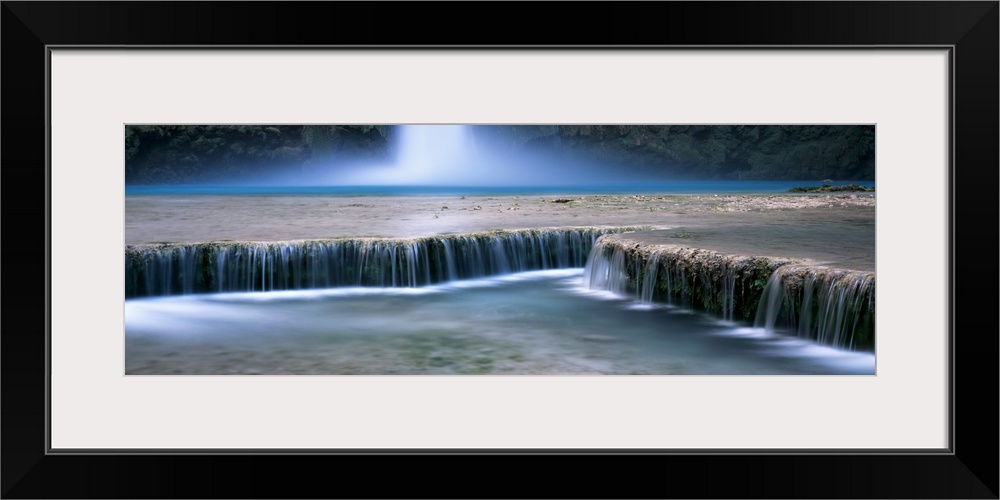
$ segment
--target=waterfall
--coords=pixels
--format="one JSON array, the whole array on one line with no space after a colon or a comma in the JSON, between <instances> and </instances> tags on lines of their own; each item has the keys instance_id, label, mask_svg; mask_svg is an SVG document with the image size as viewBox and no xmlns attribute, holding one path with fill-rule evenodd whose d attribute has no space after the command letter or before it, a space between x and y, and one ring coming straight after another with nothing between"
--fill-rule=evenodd
<instances>
[{"instance_id":1,"label":"waterfall","mask_svg":"<svg viewBox=\"0 0 1000 500\"><path fill-rule=\"evenodd\" d=\"M616 235L599 238L590 254L583 278L585 287L612 291L624 296L632 295L643 303L661 302L706 310L715 313L727 320L752 320L757 309L755 299L752 310L748 307L746 298L761 291L768 276L781 265L789 263L790 259L776 259L761 257L732 256L706 250L675 246L638 243Z\"/></svg>"},{"instance_id":2,"label":"waterfall","mask_svg":"<svg viewBox=\"0 0 1000 500\"><path fill-rule=\"evenodd\" d=\"M828 268L781 258L737 256L679 246L643 244L619 235L602 236L594 245L584 271L583 283L585 287L612 291L623 296L633 295L642 302L663 302L711 312L728 321L754 321L756 326L771 331L795 335L821 343L852 350L872 350L874 346L874 273L870 273Z\"/></svg>"},{"instance_id":3,"label":"waterfall","mask_svg":"<svg viewBox=\"0 0 1000 500\"><path fill-rule=\"evenodd\" d=\"M723 319L730 321L734 321L734 316L736 292L736 269L727 262L723 264L722 302L723 312Z\"/></svg>"},{"instance_id":4,"label":"waterfall","mask_svg":"<svg viewBox=\"0 0 1000 500\"><path fill-rule=\"evenodd\" d=\"M414 287L446 281L526 271L584 266L591 247L600 235L646 229L641 227L540 229L516 231L500 231L410 239L348 239L284 242L203 243L180 245L129 245L125 250L126 297L217 292L282 290L349 286Z\"/></svg>"},{"instance_id":5,"label":"waterfall","mask_svg":"<svg viewBox=\"0 0 1000 500\"><path fill-rule=\"evenodd\" d=\"M591 251L584 269L584 284L591 289L603 289L622 294L626 293L629 280L625 264L625 252L617 248L610 249L610 258L607 254L605 247L601 246Z\"/></svg>"},{"instance_id":6,"label":"waterfall","mask_svg":"<svg viewBox=\"0 0 1000 500\"><path fill-rule=\"evenodd\" d=\"M792 333L822 343L853 350L871 350L874 346L874 320L875 280L874 273L812 266L788 265L778 269L769 279L758 308L755 325L773 331Z\"/></svg>"},{"instance_id":7,"label":"waterfall","mask_svg":"<svg viewBox=\"0 0 1000 500\"><path fill-rule=\"evenodd\" d=\"M347 173L339 173L340 183L350 185L407 184L411 185L428 184L460 184L488 181L482 177L491 175L491 170L480 166L489 158L479 152L470 125L400 125L395 127L393 147L396 157L395 161L380 168L366 168Z\"/></svg>"},{"instance_id":8,"label":"waterfall","mask_svg":"<svg viewBox=\"0 0 1000 500\"><path fill-rule=\"evenodd\" d=\"M642 277L642 288L640 296L640 301L644 303L652 303L659 270L659 252L653 251L650 255L646 262L645 268Z\"/></svg>"}]
</instances>

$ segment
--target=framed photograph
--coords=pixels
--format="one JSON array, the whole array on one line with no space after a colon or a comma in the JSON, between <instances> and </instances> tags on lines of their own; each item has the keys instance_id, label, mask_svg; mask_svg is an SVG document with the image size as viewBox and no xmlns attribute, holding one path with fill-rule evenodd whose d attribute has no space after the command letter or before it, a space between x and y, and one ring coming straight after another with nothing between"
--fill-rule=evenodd
<instances>
[{"instance_id":1,"label":"framed photograph","mask_svg":"<svg viewBox=\"0 0 1000 500\"><path fill-rule=\"evenodd\" d=\"M38 292L10 295L4 344L4 497L101 496L303 496L313 485L263 475L243 484L247 469L287 472L311 460L359 475L376 457L398 481L350 483L332 496L402 496L456 494L419 484L427 454L481 482L499 480L474 462L483 458L582 463L587 478L619 466L650 473L630 487L611 477L569 489L538 469L517 483L492 487L489 496L524 496L527 479L543 483L541 495L768 497L997 497L996 434L995 384L997 343L995 318L966 304L995 304L996 288L970 284L963 276L994 276L997 241L997 3L663 3L614 5L582 4L579 15L629 30L616 41L573 27L557 44L544 15L531 31L550 34L524 47L488 29L468 39L452 24L404 28L415 13L476 14L473 4L175 3L171 4L8 3L3 7L8 221L35 206L8 241L9 283L36 283ZM43 326L25 330L11 321L34 310ZM488 14L522 26L526 8ZM681 19L719 19L696 33Z\"/></svg>"},{"instance_id":2,"label":"framed photograph","mask_svg":"<svg viewBox=\"0 0 1000 500\"><path fill-rule=\"evenodd\" d=\"M617 375L876 375L876 274L875 125L453 125L125 125L125 375L556 376ZM666 66L680 62L654 56L641 67ZM426 66L451 60L411 53L404 60L427 58ZM394 67L406 61L374 55L379 65ZM318 65L333 68L344 62L324 55Z\"/></svg>"}]
</instances>

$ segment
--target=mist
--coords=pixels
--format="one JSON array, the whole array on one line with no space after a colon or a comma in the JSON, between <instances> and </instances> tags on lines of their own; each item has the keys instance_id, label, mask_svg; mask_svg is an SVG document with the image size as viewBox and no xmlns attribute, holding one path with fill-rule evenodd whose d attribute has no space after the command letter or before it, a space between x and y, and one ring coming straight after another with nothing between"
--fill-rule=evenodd
<instances>
[{"instance_id":1,"label":"mist","mask_svg":"<svg viewBox=\"0 0 1000 500\"><path fill-rule=\"evenodd\" d=\"M508 149L478 137L470 125L401 125L394 129L389 160L368 161L331 157L328 162L314 167L316 175L309 177L293 175L286 179L274 178L275 183L287 184L336 186L519 186L586 185L643 180L635 176L624 176L621 171L566 152L559 154Z\"/></svg>"},{"instance_id":2,"label":"mist","mask_svg":"<svg viewBox=\"0 0 1000 500\"><path fill-rule=\"evenodd\" d=\"M605 186L657 182L710 181L875 180L874 126L807 125L259 125L152 125L126 127L125 178L127 185L190 185L331 187L372 186L506 187Z\"/></svg>"}]
</instances>

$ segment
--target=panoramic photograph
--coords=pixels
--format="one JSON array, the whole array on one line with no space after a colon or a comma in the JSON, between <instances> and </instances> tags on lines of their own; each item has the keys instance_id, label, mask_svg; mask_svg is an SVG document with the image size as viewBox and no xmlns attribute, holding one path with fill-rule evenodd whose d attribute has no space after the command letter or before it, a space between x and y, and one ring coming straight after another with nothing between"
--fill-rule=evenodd
<instances>
[{"instance_id":1,"label":"panoramic photograph","mask_svg":"<svg viewBox=\"0 0 1000 500\"><path fill-rule=\"evenodd\" d=\"M442 125L432 124L368 125L134 125L125 125L124 371L126 375L454 375L501 376L582 375L875 375L876 162L875 125Z\"/></svg>"}]
</instances>

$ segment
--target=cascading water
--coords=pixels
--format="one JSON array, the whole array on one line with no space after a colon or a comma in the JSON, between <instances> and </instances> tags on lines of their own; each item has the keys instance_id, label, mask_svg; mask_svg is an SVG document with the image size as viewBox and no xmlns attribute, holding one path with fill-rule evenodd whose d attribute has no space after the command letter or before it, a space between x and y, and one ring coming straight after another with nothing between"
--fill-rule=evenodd
<instances>
[{"instance_id":1,"label":"cascading water","mask_svg":"<svg viewBox=\"0 0 1000 500\"><path fill-rule=\"evenodd\" d=\"M644 229L627 227L507 231L410 239L351 239L324 241L257 243L212 243L181 245L139 245L126 247L126 297L214 292L282 290L349 286L414 287L440 282L534 270L583 267L593 244L603 234Z\"/></svg>"},{"instance_id":2,"label":"cascading water","mask_svg":"<svg viewBox=\"0 0 1000 500\"><path fill-rule=\"evenodd\" d=\"M507 140L492 134L487 127L472 125L452 125L424 124L420 125L398 125L393 127L392 140L393 161L361 162L346 168L341 165L328 169L323 182L348 186L392 185L397 186L526 186L565 185L569 179L575 184L604 185L610 183L631 181L620 171L610 171L582 158L531 150L531 148L515 147Z\"/></svg>"},{"instance_id":3,"label":"cascading water","mask_svg":"<svg viewBox=\"0 0 1000 500\"><path fill-rule=\"evenodd\" d=\"M760 301L755 325L771 331L787 332L822 343L855 350L871 350L874 346L874 322L875 278L874 273L794 265L780 267L769 279Z\"/></svg>"},{"instance_id":4,"label":"cascading water","mask_svg":"<svg viewBox=\"0 0 1000 500\"><path fill-rule=\"evenodd\" d=\"M734 317L736 294L736 286L737 280L736 269L727 262L723 264L722 296L723 318L728 321L734 321Z\"/></svg>"},{"instance_id":5,"label":"cascading water","mask_svg":"<svg viewBox=\"0 0 1000 500\"><path fill-rule=\"evenodd\" d=\"M623 295L633 295L643 303L662 302L707 310L718 314L727 320L752 319L752 312L748 310L745 297L752 295L754 288L763 288L763 282L772 270L790 260L726 255L704 250L681 247L642 244L611 236L599 239L591 252L584 273L584 287L607 290Z\"/></svg>"},{"instance_id":6,"label":"cascading water","mask_svg":"<svg viewBox=\"0 0 1000 500\"><path fill-rule=\"evenodd\" d=\"M399 139L397 144L398 158L396 166L393 170L391 182L405 184L424 182L433 177L454 179L460 175L463 167L467 169L474 163L475 147L467 126L459 125L444 125L422 126L397 126Z\"/></svg>"},{"instance_id":7,"label":"cascading water","mask_svg":"<svg viewBox=\"0 0 1000 500\"><path fill-rule=\"evenodd\" d=\"M642 288L640 296L640 301L644 303L652 303L657 281L657 277L659 273L659 262L660 252L652 252L646 262L645 268L642 277Z\"/></svg>"},{"instance_id":8,"label":"cascading water","mask_svg":"<svg viewBox=\"0 0 1000 500\"><path fill-rule=\"evenodd\" d=\"M584 273L584 284L589 288L606 290L625 295L629 282L629 277L626 271L625 260L625 253L619 249L610 249L609 253L602 245L598 244L591 252L586 263Z\"/></svg>"},{"instance_id":9,"label":"cascading water","mask_svg":"<svg viewBox=\"0 0 1000 500\"><path fill-rule=\"evenodd\" d=\"M496 180L482 177L492 175L482 164L490 157L480 154L470 127L463 125L402 125L395 127L393 148L397 159L392 163L384 165L371 165L348 174L341 172L340 183L351 185L377 185L478 184Z\"/></svg>"},{"instance_id":10,"label":"cascading water","mask_svg":"<svg viewBox=\"0 0 1000 500\"><path fill-rule=\"evenodd\" d=\"M588 259L583 278L584 287L611 291L623 296L634 295L643 303L662 302L700 309L716 314L726 321L755 321L756 326L771 332L782 332L845 349L872 351L874 334L874 274L798 264L793 260L764 257L732 256L704 250L662 245L643 245L618 236L604 236L597 241Z\"/></svg>"}]
</instances>

